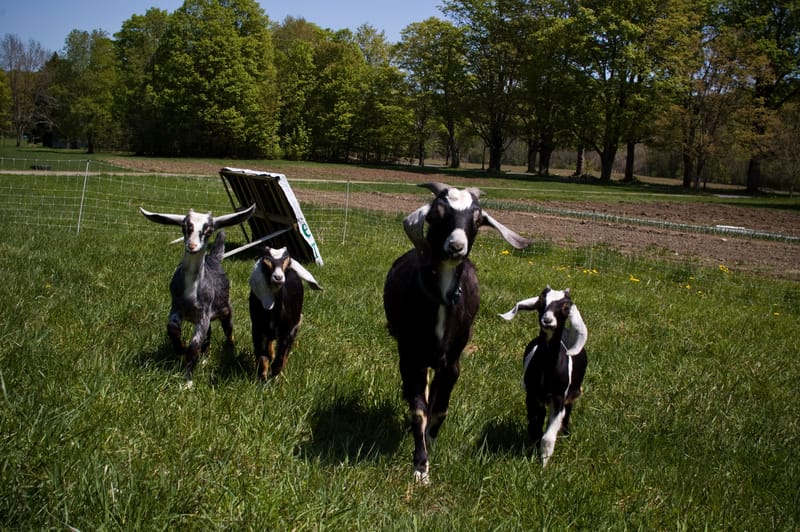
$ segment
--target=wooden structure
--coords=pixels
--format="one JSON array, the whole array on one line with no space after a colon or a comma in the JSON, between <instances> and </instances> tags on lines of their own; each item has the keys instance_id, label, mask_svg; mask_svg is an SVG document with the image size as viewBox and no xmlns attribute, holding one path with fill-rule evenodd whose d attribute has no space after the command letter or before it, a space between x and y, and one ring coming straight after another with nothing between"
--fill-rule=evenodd
<instances>
[{"instance_id":1,"label":"wooden structure","mask_svg":"<svg viewBox=\"0 0 800 532\"><path fill-rule=\"evenodd\" d=\"M292 257L302 263L314 262L319 265L323 264L319 250L306 220L285 175L244 169L225 167L219 173L234 209L255 204L257 209L247 223L250 228L250 234L242 227L249 243L224 253L226 257L256 246L260 244L267 244L274 248L287 247Z\"/></svg>"}]
</instances>

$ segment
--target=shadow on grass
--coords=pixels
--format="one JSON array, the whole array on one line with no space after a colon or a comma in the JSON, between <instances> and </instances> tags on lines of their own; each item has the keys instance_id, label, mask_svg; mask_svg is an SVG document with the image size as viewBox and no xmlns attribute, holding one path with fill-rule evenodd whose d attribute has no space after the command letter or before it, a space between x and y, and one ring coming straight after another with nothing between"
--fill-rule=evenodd
<instances>
[{"instance_id":1,"label":"shadow on grass","mask_svg":"<svg viewBox=\"0 0 800 532\"><path fill-rule=\"evenodd\" d=\"M344 462L356 463L378 461L382 456L394 455L405 433L405 427L390 403L385 401L377 405L364 405L361 398L354 396L338 396L317 405L310 418L312 439L298 447L297 454L302 458L318 457L322 462L337 464Z\"/></svg>"},{"instance_id":2,"label":"shadow on grass","mask_svg":"<svg viewBox=\"0 0 800 532\"><path fill-rule=\"evenodd\" d=\"M222 383L234 380L239 380L255 375L254 364L250 363L248 354L239 351L236 345L220 345L212 343L210 350L194 370L194 376L208 378L210 386L216 386ZM141 351L133 363L138 368L145 369L153 367L165 373L177 373L183 375L185 368L185 359L174 352L171 342L165 339L156 349Z\"/></svg>"},{"instance_id":3,"label":"shadow on grass","mask_svg":"<svg viewBox=\"0 0 800 532\"><path fill-rule=\"evenodd\" d=\"M478 451L497 455L501 454L505 455L524 456L529 452L527 444L528 440L527 434L524 426L519 422L515 420L506 418L502 419L494 418L486 424L480 436L476 442L476 447Z\"/></svg>"}]
</instances>

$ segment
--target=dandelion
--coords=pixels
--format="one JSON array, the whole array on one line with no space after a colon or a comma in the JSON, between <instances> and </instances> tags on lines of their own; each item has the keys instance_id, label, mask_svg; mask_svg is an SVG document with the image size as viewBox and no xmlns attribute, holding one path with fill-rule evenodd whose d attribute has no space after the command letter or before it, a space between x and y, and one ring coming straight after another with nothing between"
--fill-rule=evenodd
<instances>
[{"instance_id":1,"label":"dandelion","mask_svg":"<svg viewBox=\"0 0 800 532\"><path fill-rule=\"evenodd\" d=\"M719 264L719 269L722 273L729 274L731 273L730 269L723 264Z\"/></svg>"},{"instance_id":2,"label":"dandelion","mask_svg":"<svg viewBox=\"0 0 800 532\"><path fill-rule=\"evenodd\" d=\"M501 253L501 255L509 255L510 253L510 251L504 249Z\"/></svg>"},{"instance_id":3,"label":"dandelion","mask_svg":"<svg viewBox=\"0 0 800 532\"><path fill-rule=\"evenodd\" d=\"M773 316L780 316L780 313L778 312L773 312Z\"/></svg>"},{"instance_id":4,"label":"dandelion","mask_svg":"<svg viewBox=\"0 0 800 532\"><path fill-rule=\"evenodd\" d=\"M691 285L692 284L686 284L685 289L690 290L692 288Z\"/></svg>"},{"instance_id":5,"label":"dandelion","mask_svg":"<svg viewBox=\"0 0 800 532\"><path fill-rule=\"evenodd\" d=\"M640 282L640 279L636 278L633 274L629 274L629 280L632 282Z\"/></svg>"}]
</instances>

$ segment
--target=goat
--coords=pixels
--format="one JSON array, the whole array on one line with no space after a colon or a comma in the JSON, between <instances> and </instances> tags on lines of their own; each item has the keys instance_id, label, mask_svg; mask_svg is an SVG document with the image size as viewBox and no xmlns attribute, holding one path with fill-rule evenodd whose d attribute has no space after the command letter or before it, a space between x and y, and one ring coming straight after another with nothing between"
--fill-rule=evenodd
<instances>
[{"instance_id":1,"label":"goat","mask_svg":"<svg viewBox=\"0 0 800 532\"><path fill-rule=\"evenodd\" d=\"M314 290L323 290L315 278L301 264L290 257L286 247L275 249L266 246L263 254L254 266L249 282L251 288L249 303L254 348L257 364L257 373L262 382L267 382L269 377L277 377L285 366L289 352L293 344L302 321L302 312L304 293L302 281L306 281Z\"/></svg>"},{"instance_id":2,"label":"goat","mask_svg":"<svg viewBox=\"0 0 800 532\"><path fill-rule=\"evenodd\" d=\"M187 215L152 213L140 207L141 213L149 220L160 224L181 226L184 240L184 254L172 277L170 284L171 304L167 328L167 332L177 356L186 355L186 388L192 387L193 372L201 353L205 355L210 347L211 337L210 322L216 319L220 320L227 342L233 344L232 308L229 299L229 280L221 265L224 252L225 232L220 230L209 253L205 254L213 231L229 226L240 224L249 218L255 210L255 204L247 209L213 218L210 212L205 215L197 213L190 209ZM182 340L181 326L184 320L194 323L194 332L187 347Z\"/></svg>"},{"instance_id":3,"label":"goat","mask_svg":"<svg viewBox=\"0 0 800 532\"><path fill-rule=\"evenodd\" d=\"M571 299L570 290L552 290L548 285L538 296L520 301L508 312L499 316L510 321L518 311L537 310L539 317L539 335L529 342L524 352L522 385L526 392L526 401L529 435L534 443L539 445L539 453L544 467L552 456L558 431L568 436L572 405L582 394L582 383L588 362L585 347L588 336L586 326L577 307ZM546 406L549 406L549 417L545 432L543 428Z\"/></svg>"},{"instance_id":4,"label":"goat","mask_svg":"<svg viewBox=\"0 0 800 532\"><path fill-rule=\"evenodd\" d=\"M501 224L479 207L480 190L472 188L460 190L441 183L421 184L435 195L431 203L424 205L405 218L404 230L415 247L396 259L386 277L384 288L384 308L390 335L396 338L403 395L410 409L411 424L415 445L413 460L415 481L425 484L429 483L428 445L433 443L446 416L451 394L460 372L460 356L471 335L472 327L479 305L479 288L475 268L468 258L480 226L489 226L497 230L513 247L521 249L530 245L529 241ZM429 370L435 373L429 384ZM429 230L424 234L425 222Z\"/></svg>"}]
</instances>

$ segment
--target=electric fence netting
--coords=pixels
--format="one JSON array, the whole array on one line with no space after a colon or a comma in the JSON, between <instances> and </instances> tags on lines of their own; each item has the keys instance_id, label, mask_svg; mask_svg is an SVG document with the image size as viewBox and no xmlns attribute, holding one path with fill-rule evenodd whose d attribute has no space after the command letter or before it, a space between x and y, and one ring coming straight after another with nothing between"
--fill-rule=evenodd
<instances>
[{"instance_id":1,"label":"electric fence netting","mask_svg":"<svg viewBox=\"0 0 800 532\"><path fill-rule=\"evenodd\" d=\"M175 231L156 224L145 223L138 211L139 207L158 212L184 213L188 208L215 213L230 212L231 200L218 174L196 175L139 171L102 161L0 158L0 202L7 224L59 230L63 233L128 232L162 235L166 242L175 238ZM692 257L653 251L644 255L633 253L621 256L611 239L623 239L634 231L665 230L767 241L795 247L800 237L734 227L684 224L549 207L545 204L494 199L491 190L486 190L481 204L499 219L513 227L510 215L527 217L534 228L549 224L574 225L573 238L556 260L564 267L590 275L610 261L617 268L636 270L658 268L680 271L680 278L688 278L699 263ZM402 217L426 200L414 183L328 179L299 179L286 174L310 227L324 254L324 246L357 244L365 235L378 236L385 244L402 249L408 245L400 223ZM535 243L521 255L540 258L555 246L540 234L530 234ZM619 233L613 236L599 228L611 224L620 226Z\"/></svg>"}]
</instances>

